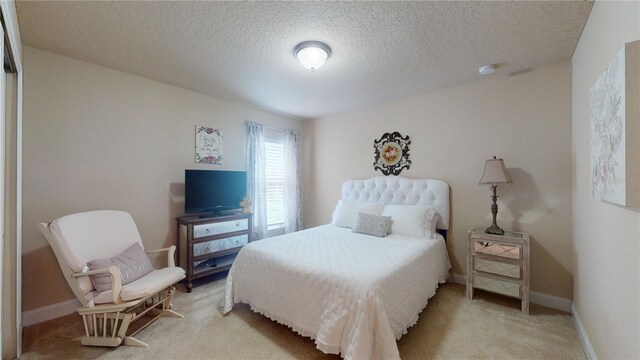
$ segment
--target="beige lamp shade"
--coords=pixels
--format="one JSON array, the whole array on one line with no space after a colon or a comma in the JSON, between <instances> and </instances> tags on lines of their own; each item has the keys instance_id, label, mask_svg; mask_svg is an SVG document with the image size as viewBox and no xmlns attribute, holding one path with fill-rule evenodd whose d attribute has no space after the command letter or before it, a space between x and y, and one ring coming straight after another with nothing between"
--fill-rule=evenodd
<instances>
[{"instance_id":1,"label":"beige lamp shade","mask_svg":"<svg viewBox=\"0 0 640 360\"><path fill-rule=\"evenodd\" d=\"M513 181L510 177L505 167L503 159L494 157L492 159L486 160L483 174L479 184L489 184L508 183L512 183Z\"/></svg>"}]
</instances>

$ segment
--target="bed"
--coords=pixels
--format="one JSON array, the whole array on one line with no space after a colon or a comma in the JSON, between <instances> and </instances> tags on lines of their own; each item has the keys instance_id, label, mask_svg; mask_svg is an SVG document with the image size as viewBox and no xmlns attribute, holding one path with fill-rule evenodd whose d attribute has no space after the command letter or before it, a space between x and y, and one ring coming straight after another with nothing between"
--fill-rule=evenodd
<instances>
[{"instance_id":1,"label":"bed","mask_svg":"<svg viewBox=\"0 0 640 360\"><path fill-rule=\"evenodd\" d=\"M228 313L236 302L248 303L253 310L289 327L301 335L313 338L318 349L326 353L338 354L347 359L399 359L396 342L418 319L419 314L436 291L438 284L446 281L450 266L444 237L440 234L431 239L392 234L383 238L355 233L350 229L328 224L310 229L250 243L238 255L228 275L222 312ZM447 230L449 225L449 186L443 181L427 179L418 180L399 177L377 177L371 179L346 181L342 188L342 201L396 205L428 205L437 211L439 218L436 226L440 230Z\"/></svg>"}]
</instances>

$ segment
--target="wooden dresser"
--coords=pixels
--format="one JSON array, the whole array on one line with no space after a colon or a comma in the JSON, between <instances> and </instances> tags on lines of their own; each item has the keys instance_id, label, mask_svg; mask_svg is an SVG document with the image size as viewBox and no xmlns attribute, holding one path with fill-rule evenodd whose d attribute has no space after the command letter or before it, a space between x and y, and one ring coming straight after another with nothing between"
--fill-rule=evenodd
<instances>
[{"instance_id":1,"label":"wooden dresser","mask_svg":"<svg viewBox=\"0 0 640 360\"><path fill-rule=\"evenodd\" d=\"M194 279L224 271L230 268L236 255L242 247L252 240L252 214L237 214L225 216L200 218L199 216L183 216L176 218L177 223L178 249L177 253L178 264L187 271L185 280L187 292L191 292Z\"/></svg>"},{"instance_id":2,"label":"wooden dresser","mask_svg":"<svg viewBox=\"0 0 640 360\"><path fill-rule=\"evenodd\" d=\"M521 299L521 308L523 313L529 314L530 255L529 235L525 233L505 231L504 235L485 234L484 228L477 227L469 230L467 264L467 297L472 300L474 287L480 289Z\"/></svg>"}]
</instances>

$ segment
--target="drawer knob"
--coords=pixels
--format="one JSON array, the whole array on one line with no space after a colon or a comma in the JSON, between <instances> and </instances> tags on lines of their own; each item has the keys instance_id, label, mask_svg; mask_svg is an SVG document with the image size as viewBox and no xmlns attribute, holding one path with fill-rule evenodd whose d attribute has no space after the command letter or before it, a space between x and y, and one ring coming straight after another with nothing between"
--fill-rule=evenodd
<instances>
[{"instance_id":1,"label":"drawer knob","mask_svg":"<svg viewBox=\"0 0 640 360\"><path fill-rule=\"evenodd\" d=\"M237 221L236 224L237 227L241 226L240 225L239 221Z\"/></svg>"}]
</instances>

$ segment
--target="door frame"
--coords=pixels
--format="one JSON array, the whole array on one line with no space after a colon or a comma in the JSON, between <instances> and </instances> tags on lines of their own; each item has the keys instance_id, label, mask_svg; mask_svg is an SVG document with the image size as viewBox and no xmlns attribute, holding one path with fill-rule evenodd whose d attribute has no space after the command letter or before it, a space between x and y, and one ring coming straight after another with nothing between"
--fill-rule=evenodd
<instances>
[{"instance_id":1,"label":"door frame","mask_svg":"<svg viewBox=\"0 0 640 360\"><path fill-rule=\"evenodd\" d=\"M0 1L0 18L5 35L4 37L13 67L13 69L17 76L16 107L16 196L15 232L16 240L16 286L15 290L16 304L15 312L16 330L16 357L22 356L22 301L22 176L23 172L22 167L22 146L23 110L22 106L23 102L23 83L24 79L22 57L22 43L19 28L17 13L14 1Z\"/></svg>"}]
</instances>

